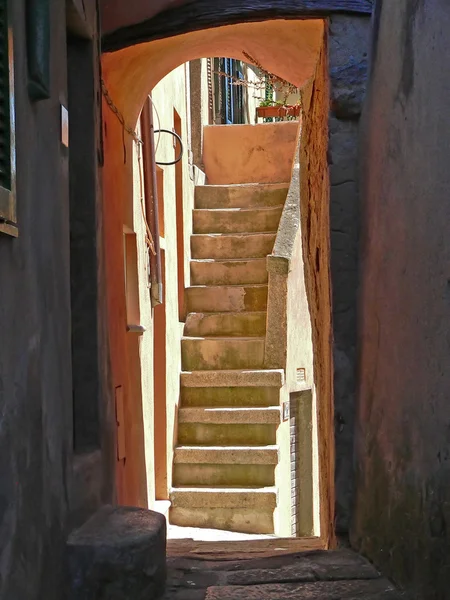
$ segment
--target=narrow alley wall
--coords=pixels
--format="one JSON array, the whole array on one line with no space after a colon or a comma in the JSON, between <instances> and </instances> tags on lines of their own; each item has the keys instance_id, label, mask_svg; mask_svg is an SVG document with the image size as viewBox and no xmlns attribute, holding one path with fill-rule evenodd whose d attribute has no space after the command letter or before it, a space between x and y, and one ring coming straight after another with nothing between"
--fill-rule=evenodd
<instances>
[{"instance_id":1,"label":"narrow alley wall","mask_svg":"<svg viewBox=\"0 0 450 600\"><path fill-rule=\"evenodd\" d=\"M102 317L105 313L101 281L101 251L97 254L97 241L101 248L101 228L96 221L97 201L101 199L95 180L99 155L95 143L100 130L98 104L90 97L90 114L84 115L88 141L95 145L83 145L83 153L92 162L93 186L90 196L79 199L77 222L71 220L70 160L68 148L62 143L61 106L69 107L67 50L66 3L55 0L49 2L50 19L48 32L52 51L49 58L49 98L31 101L28 88L27 51L33 52L32 40L26 36L26 0L14 0L8 3L10 30L14 44L14 56L10 58L14 68L16 191L18 238L5 234L4 222L0 224L0 583L0 599L57 600L66 597L64 575L65 544L68 531L102 503L111 503L114 498L111 445L111 416L106 406L100 406L100 393L108 397L108 369ZM77 298L89 299L94 317L98 306L99 321L94 326L93 336L98 335L93 361L100 369L96 372L99 395L89 395L87 401L99 405L98 445L80 453L74 445L71 309L71 253L75 248L79 259L88 246L93 251L94 261L87 269L94 279L87 279L86 286L94 286L95 291L83 296L83 289ZM87 55L87 69L80 78L80 87L88 98L85 76L98 66L97 19L95 2L87 0L83 12L74 11L83 27L83 41L93 52ZM98 129L91 132L92 119L98 124ZM71 244L71 228L77 243ZM89 81L91 91L95 83L92 77ZM8 13L2 5L2 19Z\"/></svg>"},{"instance_id":2,"label":"narrow alley wall","mask_svg":"<svg viewBox=\"0 0 450 600\"><path fill-rule=\"evenodd\" d=\"M139 147L134 143L134 180L133 197L127 200L133 204L133 227L137 240L138 276L140 314L140 324L146 329L137 344L138 352L134 361L135 378L130 383L132 390L142 398L148 507L154 508L154 500L168 500L172 479L173 452L175 446L180 383L181 359L181 338L184 325L184 314L180 313L179 290L189 286L190 280L189 264L192 227L192 212L194 205L194 185L204 183L200 169L193 167L191 145L192 118L203 127L208 116L202 108L207 104L206 70L200 79L198 104L192 105L190 90L192 71L188 62L179 66L160 81L152 90L153 112L155 129L178 130L183 144L183 157L178 165L157 165L157 177L160 235L163 270L163 304L152 309L150 300L148 255L145 224L142 215ZM180 154L180 146L169 133L155 133L156 157L157 162L173 162ZM164 317L163 331L157 330L162 313ZM164 356L164 361L158 361L158 357Z\"/></svg>"},{"instance_id":3,"label":"narrow alley wall","mask_svg":"<svg viewBox=\"0 0 450 600\"><path fill-rule=\"evenodd\" d=\"M347 534L351 517L354 488L354 438L356 370L356 314L359 220L358 164L359 121L365 92L370 31L370 19L366 16L335 15L330 18L329 29L329 58L331 105L329 124L329 143L328 154L331 187L330 194L331 263L333 302L334 374L336 461L336 529L338 533Z\"/></svg>"},{"instance_id":4,"label":"narrow alley wall","mask_svg":"<svg viewBox=\"0 0 450 600\"><path fill-rule=\"evenodd\" d=\"M329 213L330 191L327 167L328 128L327 123L329 88L327 45L326 40L320 53L314 78L309 90L304 90L302 95L303 113L301 132L300 171L300 212L305 280L311 320L314 357L314 382L316 395L319 448L318 447L320 499L320 533L326 545L333 548L334 542L334 459L333 409L332 401L333 395L333 375L330 264L330 218Z\"/></svg>"},{"instance_id":5,"label":"narrow alley wall","mask_svg":"<svg viewBox=\"0 0 450 600\"><path fill-rule=\"evenodd\" d=\"M360 321L357 444L357 496L355 520L352 533L353 544L398 582L410 589L414 598L430 600L448 598L450 538L450 422L449 418L450 262L449 146L450 124L448 109L450 86L448 71L450 12L446 0L422 1L396 0L395 3L378 1L375 10L370 83L363 119L362 149L363 153L361 294L359 300Z\"/></svg>"}]
</instances>

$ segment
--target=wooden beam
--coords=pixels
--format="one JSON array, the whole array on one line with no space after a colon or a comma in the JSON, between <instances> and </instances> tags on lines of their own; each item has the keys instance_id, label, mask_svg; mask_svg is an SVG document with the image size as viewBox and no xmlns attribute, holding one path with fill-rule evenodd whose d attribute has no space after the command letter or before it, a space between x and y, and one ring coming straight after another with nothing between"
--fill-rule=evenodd
<instances>
[{"instance_id":1,"label":"wooden beam","mask_svg":"<svg viewBox=\"0 0 450 600\"><path fill-rule=\"evenodd\" d=\"M150 19L131 26L125 27L104 36L103 41L103 51L112 52L136 44L210 28L245 22L254 22L272 19L287 19L324 18L334 14L353 14L370 15L372 11L373 0L189 0L183 5L163 12Z\"/></svg>"}]
</instances>

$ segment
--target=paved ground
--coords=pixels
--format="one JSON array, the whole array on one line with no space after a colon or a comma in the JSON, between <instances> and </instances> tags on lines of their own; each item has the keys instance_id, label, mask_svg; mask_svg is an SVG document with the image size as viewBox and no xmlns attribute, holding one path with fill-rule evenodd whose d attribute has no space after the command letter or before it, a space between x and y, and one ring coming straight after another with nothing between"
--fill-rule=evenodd
<instances>
[{"instance_id":1,"label":"paved ground","mask_svg":"<svg viewBox=\"0 0 450 600\"><path fill-rule=\"evenodd\" d=\"M406 600L406 596L394 588L392 584L381 576L368 562L348 549L327 552L317 549L318 544L316 540L305 541L267 537L263 539L248 539L232 541L201 541L190 539L169 539L168 544L168 576L165 600L393 600Z\"/></svg>"}]
</instances>

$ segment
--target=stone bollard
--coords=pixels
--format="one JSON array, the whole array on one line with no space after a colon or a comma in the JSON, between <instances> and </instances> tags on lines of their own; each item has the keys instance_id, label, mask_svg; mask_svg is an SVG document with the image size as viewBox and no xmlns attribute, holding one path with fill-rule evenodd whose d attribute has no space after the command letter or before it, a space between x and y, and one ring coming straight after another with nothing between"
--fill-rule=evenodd
<instances>
[{"instance_id":1,"label":"stone bollard","mask_svg":"<svg viewBox=\"0 0 450 600\"><path fill-rule=\"evenodd\" d=\"M166 522L163 515L144 509L129 507L117 507L105 506L92 516L85 524L70 535L67 544L68 551L69 589L69 600L154 600L163 593L166 575Z\"/></svg>"}]
</instances>

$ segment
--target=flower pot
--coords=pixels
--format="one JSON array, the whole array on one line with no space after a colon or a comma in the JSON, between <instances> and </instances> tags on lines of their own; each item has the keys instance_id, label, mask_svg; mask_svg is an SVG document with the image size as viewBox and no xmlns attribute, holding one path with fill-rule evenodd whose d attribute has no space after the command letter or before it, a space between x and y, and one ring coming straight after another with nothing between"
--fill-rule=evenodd
<instances>
[{"instance_id":1,"label":"flower pot","mask_svg":"<svg viewBox=\"0 0 450 600\"><path fill-rule=\"evenodd\" d=\"M300 114L301 105L285 106L275 105L277 106L263 106L257 107L257 117L262 118L273 118L294 117L298 117Z\"/></svg>"}]
</instances>

